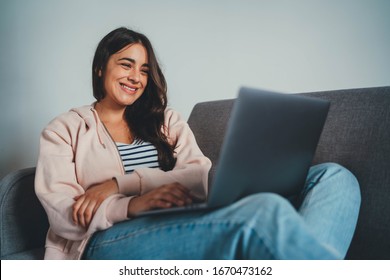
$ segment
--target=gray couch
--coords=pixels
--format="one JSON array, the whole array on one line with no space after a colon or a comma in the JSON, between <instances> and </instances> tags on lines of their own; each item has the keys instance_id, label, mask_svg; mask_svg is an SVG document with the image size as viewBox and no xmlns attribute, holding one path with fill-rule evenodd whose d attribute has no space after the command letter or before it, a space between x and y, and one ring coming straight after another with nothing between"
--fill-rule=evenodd
<instances>
[{"instance_id":1,"label":"gray couch","mask_svg":"<svg viewBox=\"0 0 390 280\"><path fill-rule=\"evenodd\" d=\"M390 87L379 87L375 88L354 89L309 93L302 94L331 100L331 108L316 153L313 164L323 162L336 162L342 164L353 172L359 180L362 194L362 204L357 227L353 240L347 255L347 259L390 259ZM1 216L0 225L1 259L39 259L43 258L45 237L48 226L46 215L34 193L34 168L28 168L11 173L2 179L0 189ZM213 162L213 167L210 173L211 179L218 161L219 151L223 138L226 125L234 100L222 100L210 102L199 103L193 109L188 121L202 150Z\"/></svg>"}]
</instances>

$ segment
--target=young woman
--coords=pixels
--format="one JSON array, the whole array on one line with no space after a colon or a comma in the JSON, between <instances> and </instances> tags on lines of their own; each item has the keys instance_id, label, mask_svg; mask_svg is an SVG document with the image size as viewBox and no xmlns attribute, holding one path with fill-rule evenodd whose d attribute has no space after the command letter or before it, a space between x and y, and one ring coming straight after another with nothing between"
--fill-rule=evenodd
<instances>
[{"instance_id":1,"label":"young woman","mask_svg":"<svg viewBox=\"0 0 390 280\"><path fill-rule=\"evenodd\" d=\"M296 199L303 202L295 209L291 202L275 194L258 194L247 197L227 207L213 211L206 211L138 218L133 218L137 213L156 208L166 208L190 204L195 200L204 200L207 195L207 180L211 163L201 152L187 123L174 111L167 108L167 86L150 42L144 35L125 28L118 28L105 36L98 45L92 67L93 93L97 101L92 105L74 109L54 119L42 132L35 182L36 193L48 215L50 226L46 241L45 259L262 259L339 259L344 257L351 241L356 224L360 203L359 184L350 172L337 164L322 164L311 168L302 195Z\"/></svg>"}]
</instances>

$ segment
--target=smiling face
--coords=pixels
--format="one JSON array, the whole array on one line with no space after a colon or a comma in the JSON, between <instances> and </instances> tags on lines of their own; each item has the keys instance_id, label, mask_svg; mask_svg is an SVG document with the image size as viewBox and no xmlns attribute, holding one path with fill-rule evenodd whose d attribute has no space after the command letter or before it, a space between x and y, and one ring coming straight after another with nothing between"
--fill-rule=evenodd
<instances>
[{"instance_id":1,"label":"smiling face","mask_svg":"<svg viewBox=\"0 0 390 280\"><path fill-rule=\"evenodd\" d=\"M134 43L125 47L116 53L111 55L107 63L104 75L104 81L105 97L99 102L103 105L119 108L131 105L142 95L147 85L149 72L148 55L144 46L138 43Z\"/></svg>"}]
</instances>

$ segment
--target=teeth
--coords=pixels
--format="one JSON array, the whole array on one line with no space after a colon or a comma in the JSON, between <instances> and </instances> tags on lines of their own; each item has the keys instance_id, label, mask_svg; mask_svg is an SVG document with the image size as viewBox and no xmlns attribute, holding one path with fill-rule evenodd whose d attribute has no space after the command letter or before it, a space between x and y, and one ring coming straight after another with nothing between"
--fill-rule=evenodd
<instances>
[{"instance_id":1,"label":"teeth","mask_svg":"<svg viewBox=\"0 0 390 280\"><path fill-rule=\"evenodd\" d=\"M135 88L131 88L123 84L121 84L122 87L128 90L132 91L136 91L136 89Z\"/></svg>"}]
</instances>

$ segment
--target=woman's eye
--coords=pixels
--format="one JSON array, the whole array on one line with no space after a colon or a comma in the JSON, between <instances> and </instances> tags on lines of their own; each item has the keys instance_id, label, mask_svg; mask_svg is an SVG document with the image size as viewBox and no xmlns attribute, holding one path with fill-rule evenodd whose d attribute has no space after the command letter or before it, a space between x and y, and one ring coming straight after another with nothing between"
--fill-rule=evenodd
<instances>
[{"instance_id":1,"label":"woman's eye","mask_svg":"<svg viewBox=\"0 0 390 280\"><path fill-rule=\"evenodd\" d=\"M124 68L128 69L132 67L131 66L130 64L123 63L121 64Z\"/></svg>"},{"instance_id":2,"label":"woman's eye","mask_svg":"<svg viewBox=\"0 0 390 280\"><path fill-rule=\"evenodd\" d=\"M149 70L141 70L141 72L145 75L149 75Z\"/></svg>"}]
</instances>

